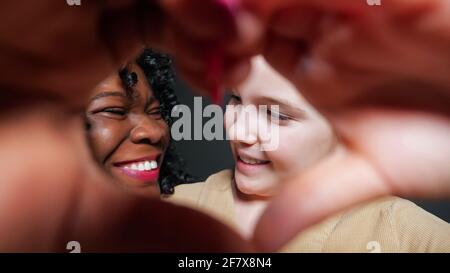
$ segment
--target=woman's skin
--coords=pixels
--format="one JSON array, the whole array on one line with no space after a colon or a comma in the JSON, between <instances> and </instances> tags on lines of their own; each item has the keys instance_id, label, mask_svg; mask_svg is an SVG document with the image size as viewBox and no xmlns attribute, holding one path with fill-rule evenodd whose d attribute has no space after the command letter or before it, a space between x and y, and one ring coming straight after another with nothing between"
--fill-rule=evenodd
<instances>
[{"instance_id":1,"label":"woman's skin","mask_svg":"<svg viewBox=\"0 0 450 273\"><path fill-rule=\"evenodd\" d=\"M131 72L136 72L138 81L130 90L128 95L118 73L114 73L97 85L91 95L89 104L86 110L86 116L89 128L87 132L89 142L96 162L109 174L126 187L133 190L149 194L157 194L160 167L170 140L169 127L161 115L159 102L154 96L151 88L141 68L135 64L131 64L126 68Z\"/></svg>"},{"instance_id":2,"label":"woman's skin","mask_svg":"<svg viewBox=\"0 0 450 273\"><path fill-rule=\"evenodd\" d=\"M337 141L329 122L307 102L293 85L271 67L261 55L252 59L252 69L249 78L233 91L225 115L227 133L230 137L230 142L236 165L234 170L235 192L234 196L237 209L237 217L236 221L246 237L250 237L261 213L272 197L276 195L289 178L314 165L335 150L337 146ZM258 107L267 105L269 110L268 115L250 116L246 115L244 111L234 113L229 106L238 107L254 106ZM256 128L266 121L272 126L277 126L279 130L268 131L269 136ZM274 138L278 139L276 149L266 149L265 145ZM270 110L273 105L278 106L278 111ZM254 123L258 126L249 126Z\"/></svg>"}]
</instances>

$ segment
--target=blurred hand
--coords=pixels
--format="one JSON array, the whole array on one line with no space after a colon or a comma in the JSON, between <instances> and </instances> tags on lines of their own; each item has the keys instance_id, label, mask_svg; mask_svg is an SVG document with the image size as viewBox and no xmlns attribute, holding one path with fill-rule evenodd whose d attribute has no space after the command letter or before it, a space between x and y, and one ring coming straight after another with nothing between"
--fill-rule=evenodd
<instances>
[{"instance_id":1,"label":"blurred hand","mask_svg":"<svg viewBox=\"0 0 450 273\"><path fill-rule=\"evenodd\" d=\"M330 215L357 203L388 194L412 197L435 198L450 198L450 111L450 81L448 75L450 71L450 2L445 0L383 1L381 6L369 6L363 1L281 1L246 1L249 7L267 23L270 32L264 53L268 61L279 71L294 83L310 102L330 119L345 147L312 169L292 179L262 217L255 234L255 241L266 250L276 250L303 229Z\"/></svg>"},{"instance_id":2,"label":"blurred hand","mask_svg":"<svg viewBox=\"0 0 450 273\"><path fill-rule=\"evenodd\" d=\"M253 18L247 29L257 29L254 41L259 42L261 46L244 46L232 53L245 57L246 53L255 54L262 50L268 61L279 71L294 83L310 102L330 119L344 144L332 157L307 173L300 174L292 180L264 215L256 231L255 240L259 246L272 251L281 246L301 230L331 214L355 204L386 194L427 197L448 197L450 193L450 172L446 165L450 158L450 125L449 121L450 83L448 76L450 69L449 47L450 5L446 0L424 0L408 1L400 0L382 1L382 6L369 6L366 1L346 0L342 1L282 0L275 1L243 0L238 3L238 11ZM197 33L203 24L200 14L189 13L185 7L173 18L182 18L184 24L192 28L188 33ZM233 76L237 81L244 79L248 71L243 61L239 67L224 67L224 74ZM188 60L190 56L197 56L199 42L191 39L193 44L192 51L185 51L177 56L179 60ZM181 70L194 82L205 82L206 70L196 74ZM208 64L201 57L193 57L185 66L196 68L195 59L203 62L197 66L208 69ZM233 20L234 29L245 29L245 21ZM226 20L217 21L223 29ZM197 84L201 88L208 89L207 85ZM233 80L225 82L233 86ZM197 81L195 75L201 75Z\"/></svg>"},{"instance_id":3,"label":"blurred hand","mask_svg":"<svg viewBox=\"0 0 450 273\"><path fill-rule=\"evenodd\" d=\"M42 1L34 3L22 0L11 3L5 3L0 12L1 17L0 36L2 73L0 77L0 81L5 88L14 90L15 94L25 94L29 97L37 92L51 99L56 99L73 106L79 107L85 104L85 93L90 91L97 82L138 54L144 44L167 51L175 56L182 77L201 90L208 91L221 81L232 83L243 80L249 68L248 58L261 47L263 29L256 19L231 1L197 0L178 0L142 1L132 0L82 1L81 6L70 6L64 1ZM216 60L224 67L214 75L208 72ZM239 67L239 73L233 73L234 67Z\"/></svg>"},{"instance_id":4,"label":"blurred hand","mask_svg":"<svg viewBox=\"0 0 450 273\"><path fill-rule=\"evenodd\" d=\"M261 219L255 238L257 243L269 251L277 248L300 230L330 214L358 202L384 194L400 194L429 197L448 196L450 178L445 163L449 162L448 75L448 19L449 3L444 0L386 0L381 7L373 7L351 0L333 2L322 0L241 1L226 8L217 1L183 0L148 1L146 5L137 6L135 0L84 2L79 6L68 7L63 1L49 1L37 3L18 1L5 3L0 11L0 62L2 69L0 79L2 101L0 145L2 152L0 169L6 174L0 191L3 195L0 216L3 224L0 232L1 250L56 250L64 241L80 239L93 250L139 249L137 241L141 241L145 250L191 246L201 250L209 238L200 236L208 233L200 227L207 223L226 235L212 246L237 249L249 249L236 235L207 217L152 200L135 199L112 187L93 166L82 146L82 127L77 118L86 100L86 95L96 83L139 51L142 41L173 53L185 78L204 90L209 90L219 80L229 85L244 79L249 69L248 58L264 49L268 61L289 79L333 122L347 147L318 166L294 179ZM170 238L171 233L164 228L185 224L186 234L193 232L199 236ZM224 66L211 81L209 74L212 59L218 59ZM120 236L128 228L138 229L135 239L127 240ZM163 235L155 238L153 230L161 231ZM152 219L162 219L156 227ZM23 236L10 237L12 231Z\"/></svg>"},{"instance_id":5,"label":"blurred hand","mask_svg":"<svg viewBox=\"0 0 450 273\"><path fill-rule=\"evenodd\" d=\"M82 252L93 251L196 251L233 252L248 251L251 247L233 231L209 217L196 212L159 201L159 195L152 199L136 196L115 187L91 159L85 140L83 124L80 117L85 105L87 95L100 80L124 63L141 49L144 35L137 26L140 19L156 29L146 38L150 44L164 44L163 36L156 32L166 24L161 8L152 1L143 10L134 5L138 1L82 1L82 6L69 6L63 1L20 1L4 2L0 11L0 94L2 107L0 111L0 171L2 175L0 186L0 252L43 251L66 251L66 244L70 241L80 241Z\"/></svg>"}]
</instances>

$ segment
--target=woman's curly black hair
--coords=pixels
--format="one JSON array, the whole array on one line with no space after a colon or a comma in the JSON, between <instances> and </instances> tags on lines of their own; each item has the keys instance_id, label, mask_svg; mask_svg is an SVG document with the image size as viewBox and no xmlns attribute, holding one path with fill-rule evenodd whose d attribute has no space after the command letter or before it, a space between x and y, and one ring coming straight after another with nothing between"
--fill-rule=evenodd
<instances>
[{"instance_id":1,"label":"woman's curly black hair","mask_svg":"<svg viewBox=\"0 0 450 273\"><path fill-rule=\"evenodd\" d=\"M153 91L153 94L160 104L161 115L170 128L174 121L171 115L172 110L178 103L177 98L172 87L175 75L172 65L172 61L169 55L161 53L151 49L145 49L142 53L136 60L137 65L142 69ZM165 155L160 172L159 183L161 194L172 194L176 185L193 182L193 177L183 171L184 165L184 160L176 153L171 140ZM127 68L123 68L119 71L119 75L126 90L131 90L134 85L139 81L138 77L136 73L128 70Z\"/></svg>"}]
</instances>

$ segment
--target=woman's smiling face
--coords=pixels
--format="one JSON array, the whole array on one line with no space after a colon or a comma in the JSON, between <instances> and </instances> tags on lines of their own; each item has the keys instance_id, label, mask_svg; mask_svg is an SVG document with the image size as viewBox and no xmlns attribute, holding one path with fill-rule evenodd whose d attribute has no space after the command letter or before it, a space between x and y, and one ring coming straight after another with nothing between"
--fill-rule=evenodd
<instances>
[{"instance_id":1,"label":"woman's smiling face","mask_svg":"<svg viewBox=\"0 0 450 273\"><path fill-rule=\"evenodd\" d=\"M274 105L279 107L278 111L270 111L265 115L261 115L254 119L250 116L244 117L243 111L234 112L228 107L225 115L226 127L229 137L236 164L235 171L235 179L238 189L243 193L262 196L271 196L276 193L279 187L287 177L306 169L317 162L328 154L336 144L334 133L330 125L301 95L290 83L271 68L262 57L255 57L252 61L252 71L250 77L233 92L229 105L256 106L266 106L270 110ZM269 137L261 135L261 131L256 130L264 122L278 129L269 131ZM269 141L278 145L273 149L265 149L264 145ZM273 142L275 137L278 141Z\"/></svg>"},{"instance_id":2,"label":"woman's smiling face","mask_svg":"<svg viewBox=\"0 0 450 273\"><path fill-rule=\"evenodd\" d=\"M113 74L96 86L92 94L86 113L88 124L88 139L92 149L95 160L111 175L125 186L131 189L158 194L158 180L160 168L163 161L165 152L170 142L170 137L168 125L162 117L160 111L160 104L154 96L151 88L141 68L135 64L130 64L126 69L131 72L135 72L137 76L137 83L127 91L118 73Z\"/></svg>"}]
</instances>

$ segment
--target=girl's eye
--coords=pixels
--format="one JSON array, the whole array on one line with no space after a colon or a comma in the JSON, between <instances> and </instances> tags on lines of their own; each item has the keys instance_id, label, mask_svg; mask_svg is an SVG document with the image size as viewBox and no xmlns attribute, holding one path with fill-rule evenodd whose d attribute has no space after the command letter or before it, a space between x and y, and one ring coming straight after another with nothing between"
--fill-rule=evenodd
<instances>
[{"instance_id":1,"label":"girl's eye","mask_svg":"<svg viewBox=\"0 0 450 273\"><path fill-rule=\"evenodd\" d=\"M231 96L230 94L230 98L228 104L240 104L242 102L240 97L236 95L232 94Z\"/></svg>"},{"instance_id":2,"label":"girl's eye","mask_svg":"<svg viewBox=\"0 0 450 273\"><path fill-rule=\"evenodd\" d=\"M268 109L267 112L271 121L277 122L281 122L290 120L290 117L277 112L272 111Z\"/></svg>"},{"instance_id":3,"label":"girl's eye","mask_svg":"<svg viewBox=\"0 0 450 273\"><path fill-rule=\"evenodd\" d=\"M126 110L124 108L116 107L107 107L109 108L105 108L102 110L100 112L122 117L122 116L126 115Z\"/></svg>"}]
</instances>

